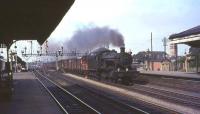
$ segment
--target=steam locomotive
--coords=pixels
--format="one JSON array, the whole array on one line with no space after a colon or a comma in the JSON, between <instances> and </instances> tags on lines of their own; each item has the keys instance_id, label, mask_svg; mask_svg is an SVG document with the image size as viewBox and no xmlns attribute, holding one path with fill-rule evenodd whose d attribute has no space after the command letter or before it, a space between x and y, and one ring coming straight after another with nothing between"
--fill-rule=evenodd
<instances>
[{"instance_id":1,"label":"steam locomotive","mask_svg":"<svg viewBox=\"0 0 200 114\"><path fill-rule=\"evenodd\" d=\"M132 68L132 58L131 54L125 52L125 48L123 47L120 48L120 53L116 53L118 52L114 50L110 50L106 48L101 48L97 49L92 52L88 54L78 58L78 57L67 59L62 60L58 61L57 65L55 64L55 62L48 63L46 66L52 69L54 66L57 66L57 69L62 70L66 71L64 72L78 73L84 75L84 76L94 78L100 80L107 80L116 83L122 83L127 85L132 84L134 79L135 79L139 76L139 72L135 69L137 68Z\"/></svg>"}]
</instances>

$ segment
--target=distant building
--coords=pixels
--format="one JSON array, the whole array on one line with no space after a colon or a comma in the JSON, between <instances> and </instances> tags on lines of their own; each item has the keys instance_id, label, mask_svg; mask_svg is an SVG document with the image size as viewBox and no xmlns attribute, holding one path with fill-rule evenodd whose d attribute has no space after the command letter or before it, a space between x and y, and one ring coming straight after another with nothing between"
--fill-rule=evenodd
<instances>
[{"instance_id":1,"label":"distant building","mask_svg":"<svg viewBox=\"0 0 200 114\"><path fill-rule=\"evenodd\" d=\"M146 70L161 71L169 71L170 69L170 65L171 63L169 59L168 60L168 55L163 51L151 51L153 52L147 51L142 51L144 52L139 52L139 53L133 56L134 61L136 61L140 63L143 63L144 66L142 67Z\"/></svg>"},{"instance_id":2,"label":"distant building","mask_svg":"<svg viewBox=\"0 0 200 114\"><path fill-rule=\"evenodd\" d=\"M169 71L170 69L170 61L168 60L150 60L148 61L149 60L145 61L145 65L147 66L147 70L156 71Z\"/></svg>"},{"instance_id":3,"label":"distant building","mask_svg":"<svg viewBox=\"0 0 200 114\"><path fill-rule=\"evenodd\" d=\"M138 53L133 55L133 61L136 63L144 63L144 62L146 59L147 51L140 51L142 52L138 52Z\"/></svg>"}]
</instances>

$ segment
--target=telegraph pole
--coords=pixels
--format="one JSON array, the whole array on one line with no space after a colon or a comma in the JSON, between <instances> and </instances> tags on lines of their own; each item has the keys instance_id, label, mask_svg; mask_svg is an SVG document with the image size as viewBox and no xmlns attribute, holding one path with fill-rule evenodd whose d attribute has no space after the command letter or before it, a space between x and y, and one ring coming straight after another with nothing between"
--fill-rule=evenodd
<instances>
[{"instance_id":1,"label":"telegraph pole","mask_svg":"<svg viewBox=\"0 0 200 114\"><path fill-rule=\"evenodd\" d=\"M153 51L153 47L152 40L152 31L151 33L151 53Z\"/></svg>"},{"instance_id":2,"label":"telegraph pole","mask_svg":"<svg viewBox=\"0 0 200 114\"><path fill-rule=\"evenodd\" d=\"M48 40L46 40L45 43L46 55L48 55ZM48 62L48 56L46 59L46 62Z\"/></svg>"},{"instance_id":3,"label":"telegraph pole","mask_svg":"<svg viewBox=\"0 0 200 114\"><path fill-rule=\"evenodd\" d=\"M32 40L30 41L31 45L31 56L32 54L32 49L33 45L32 44Z\"/></svg>"},{"instance_id":4,"label":"telegraph pole","mask_svg":"<svg viewBox=\"0 0 200 114\"><path fill-rule=\"evenodd\" d=\"M48 55L48 40L46 40L45 45L46 51L46 55Z\"/></svg>"},{"instance_id":5,"label":"telegraph pole","mask_svg":"<svg viewBox=\"0 0 200 114\"><path fill-rule=\"evenodd\" d=\"M165 36L162 41L163 41L164 50L165 54L165 59L166 57L166 52L167 40Z\"/></svg>"},{"instance_id":6,"label":"telegraph pole","mask_svg":"<svg viewBox=\"0 0 200 114\"><path fill-rule=\"evenodd\" d=\"M150 60L153 58L151 57L152 55L151 56L153 49L152 36L152 31L151 34L151 47ZM155 69L152 67L154 66L152 60L151 63L151 70Z\"/></svg>"}]
</instances>

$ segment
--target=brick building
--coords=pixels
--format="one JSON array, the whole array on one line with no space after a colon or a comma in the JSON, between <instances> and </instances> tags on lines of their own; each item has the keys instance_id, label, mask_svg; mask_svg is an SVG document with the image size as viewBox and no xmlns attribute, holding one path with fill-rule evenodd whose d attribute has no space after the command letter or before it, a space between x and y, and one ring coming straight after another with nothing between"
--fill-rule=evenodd
<instances>
[{"instance_id":1,"label":"brick building","mask_svg":"<svg viewBox=\"0 0 200 114\"><path fill-rule=\"evenodd\" d=\"M140 52L137 54L133 56L134 60L140 63L142 63L145 65L143 66L145 70L161 71L169 71L170 69L170 67L171 63L169 59L168 58L167 60L168 56L165 52L161 51L151 51L153 52L147 51L142 51L144 52Z\"/></svg>"}]
</instances>

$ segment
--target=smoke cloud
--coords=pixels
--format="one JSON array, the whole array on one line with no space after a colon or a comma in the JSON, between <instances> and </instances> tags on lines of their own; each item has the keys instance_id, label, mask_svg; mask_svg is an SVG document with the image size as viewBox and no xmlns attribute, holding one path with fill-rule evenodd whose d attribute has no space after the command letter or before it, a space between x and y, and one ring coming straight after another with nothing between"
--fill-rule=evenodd
<instances>
[{"instance_id":1,"label":"smoke cloud","mask_svg":"<svg viewBox=\"0 0 200 114\"><path fill-rule=\"evenodd\" d=\"M86 51L94 49L100 47L109 47L107 46L111 45L115 47L119 47L124 46L124 39L121 33L114 29L110 29L109 27L89 27L91 28L86 28L77 30L70 40L66 41L63 46L64 46L65 50L73 50Z\"/></svg>"},{"instance_id":2,"label":"smoke cloud","mask_svg":"<svg viewBox=\"0 0 200 114\"><path fill-rule=\"evenodd\" d=\"M48 40L48 44L44 43L43 46L43 52L46 52L45 47L47 47L46 45L48 45L48 50L50 52L55 52L61 49L61 46L63 46L64 50L64 52L68 52L76 50L76 51L85 52L90 51L99 47L108 47L111 45L115 47L120 47L124 46L124 39L121 33L120 34L117 30L109 28L110 27L100 27L92 26L94 27L89 27L80 29L76 31L72 37L68 40L64 42L57 42L52 39L50 39Z\"/></svg>"}]
</instances>

